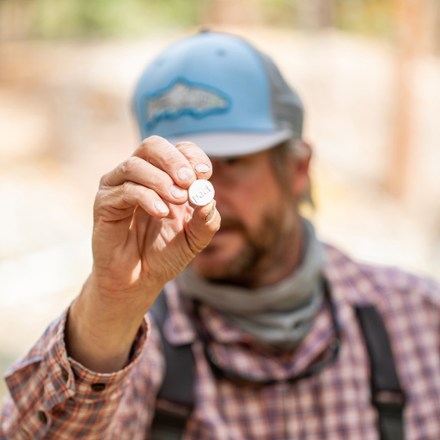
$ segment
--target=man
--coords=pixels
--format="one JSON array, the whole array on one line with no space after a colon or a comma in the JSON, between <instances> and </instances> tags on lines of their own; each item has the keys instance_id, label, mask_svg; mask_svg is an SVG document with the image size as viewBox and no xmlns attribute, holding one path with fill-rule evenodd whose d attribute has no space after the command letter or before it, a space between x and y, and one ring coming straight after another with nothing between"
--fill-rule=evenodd
<instances>
[{"instance_id":1,"label":"man","mask_svg":"<svg viewBox=\"0 0 440 440\"><path fill-rule=\"evenodd\" d=\"M80 295L60 318L52 324L23 361L12 367L6 377L11 395L3 410L1 427L3 438L97 438L133 439L154 438L225 439L370 439L380 438L436 439L440 437L440 288L432 282L394 270L357 264L339 251L318 241L312 225L299 215L299 203L309 190L310 147L302 139L303 107L297 94L288 86L271 60L245 41L226 34L206 32L181 40L163 52L145 71L135 91L134 105L143 140L130 158L102 177L94 208L93 269ZM188 202L188 187L198 179L210 179L215 188L216 200L199 207ZM193 407L187 412L168 396L178 394Z\"/></svg>"}]
</instances>

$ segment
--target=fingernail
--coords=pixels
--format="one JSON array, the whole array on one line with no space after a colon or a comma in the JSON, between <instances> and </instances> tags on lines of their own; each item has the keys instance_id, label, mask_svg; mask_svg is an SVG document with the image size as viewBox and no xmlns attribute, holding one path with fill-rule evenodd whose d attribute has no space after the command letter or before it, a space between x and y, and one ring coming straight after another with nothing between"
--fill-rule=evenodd
<instances>
[{"instance_id":1,"label":"fingernail","mask_svg":"<svg viewBox=\"0 0 440 440\"><path fill-rule=\"evenodd\" d=\"M177 174L180 179L184 181L186 181L191 180L191 179L194 175L193 171L190 169L186 167L182 167L184 168L179 169Z\"/></svg>"},{"instance_id":2,"label":"fingernail","mask_svg":"<svg viewBox=\"0 0 440 440\"><path fill-rule=\"evenodd\" d=\"M210 171L210 167L207 165L203 163L200 163L195 166L195 170L200 173L208 173Z\"/></svg>"},{"instance_id":3,"label":"fingernail","mask_svg":"<svg viewBox=\"0 0 440 440\"><path fill-rule=\"evenodd\" d=\"M164 202L160 201L155 201L154 204L154 206L158 212L163 213L168 213L168 208Z\"/></svg>"},{"instance_id":4,"label":"fingernail","mask_svg":"<svg viewBox=\"0 0 440 440\"><path fill-rule=\"evenodd\" d=\"M208 223L214 216L216 209L216 202L214 199L211 210L205 218L205 222Z\"/></svg>"},{"instance_id":5,"label":"fingernail","mask_svg":"<svg viewBox=\"0 0 440 440\"><path fill-rule=\"evenodd\" d=\"M172 196L178 199L182 199L186 197L188 192L176 186L172 186L170 191Z\"/></svg>"}]
</instances>

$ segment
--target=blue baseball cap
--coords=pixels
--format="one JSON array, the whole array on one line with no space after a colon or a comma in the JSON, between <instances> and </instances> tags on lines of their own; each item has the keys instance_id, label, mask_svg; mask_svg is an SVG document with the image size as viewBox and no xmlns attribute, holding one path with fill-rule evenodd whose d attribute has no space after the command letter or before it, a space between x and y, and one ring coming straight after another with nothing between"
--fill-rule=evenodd
<instances>
[{"instance_id":1,"label":"blue baseball cap","mask_svg":"<svg viewBox=\"0 0 440 440\"><path fill-rule=\"evenodd\" d=\"M155 134L166 138L174 144L183 141L193 141L211 157L231 157L249 154L271 148L288 139L301 138L304 114L303 105L297 93L288 85L271 59L243 39L229 34L205 31L178 41L163 51L143 72L135 89L133 104L142 138Z\"/></svg>"}]
</instances>

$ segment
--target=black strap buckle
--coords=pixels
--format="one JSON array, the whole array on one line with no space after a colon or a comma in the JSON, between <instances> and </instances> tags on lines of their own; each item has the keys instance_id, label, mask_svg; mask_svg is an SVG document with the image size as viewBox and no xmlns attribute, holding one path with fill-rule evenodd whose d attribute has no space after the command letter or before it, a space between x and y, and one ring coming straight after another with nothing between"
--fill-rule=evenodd
<instances>
[{"instance_id":1,"label":"black strap buckle","mask_svg":"<svg viewBox=\"0 0 440 440\"><path fill-rule=\"evenodd\" d=\"M390 415L397 415L395 416L402 415L405 404L406 399L404 393L401 391L379 390L374 393L373 398L373 404L377 407L380 412L386 413Z\"/></svg>"},{"instance_id":2,"label":"black strap buckle","mask_svg":"<svg viewBox=\"0 0 440 440\"><path fill-rule=\"evenodd\" d=\"M403 392L401 391L380 390L376 391L373 397L373 402L381 404L388 404L392 405L394 404L405 405L405 397Z\"/></svg>"}]
</instances>

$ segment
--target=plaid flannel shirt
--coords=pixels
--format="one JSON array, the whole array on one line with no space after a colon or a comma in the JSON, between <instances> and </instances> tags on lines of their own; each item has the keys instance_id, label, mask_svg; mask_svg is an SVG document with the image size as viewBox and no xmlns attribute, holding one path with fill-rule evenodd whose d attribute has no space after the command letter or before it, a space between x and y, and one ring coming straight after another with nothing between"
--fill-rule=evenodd
<instances>
[{"instance_id":1,"label":"plaid flannel shirt","mask_svg":"<svg viewBox=\"0 0 440 440\"><path fill-rule=\"evenodd\" d=\"M328 307L324 306L316 316L312 330L294 352L279 353L262 346L238 329L230 327L215 310L202 305L202 322L213 339L210 347L218 362L238 372L258 378L272 378L280 381L265 386L241 387L214 375L205 358L203 348L174 283L166 286L169 315L165 325L165 334L170 343L177 345L192 343L196 364L195 408L186 426L185 439L247 440L252 439L324 439L345 440L378 439L377 414L371 403L369 360L353 307L357 304L374 304L381 313L390 337L399 376L407 398L404 415L406 439L440 440L440 287L434 282L416 277L394 269L359 265L332 247L326 247L326 275L332 289L332 298L342 330L341 348L337 360L317 375L291 383L282 379L302 371L326 349L333 335ZM88 370L67 356L63 336L66 312L51 325L25 358L13 365L5 377L10 393L2 412L0 427L0 438L15 439L138 439L149 438L149 428L154 414L157 393L162 381L164 362L158 330L147 320L139 330L131 363L121 371L110 374L100 374Z\"/></svg>"}]
</instances>

